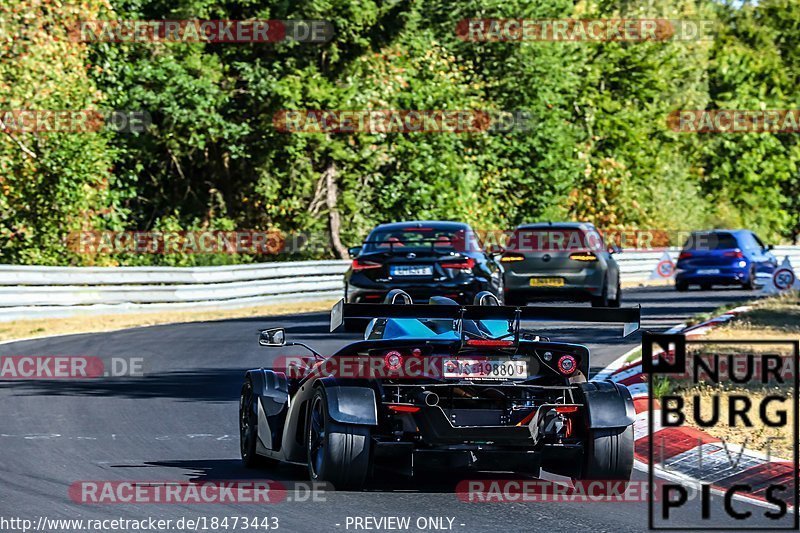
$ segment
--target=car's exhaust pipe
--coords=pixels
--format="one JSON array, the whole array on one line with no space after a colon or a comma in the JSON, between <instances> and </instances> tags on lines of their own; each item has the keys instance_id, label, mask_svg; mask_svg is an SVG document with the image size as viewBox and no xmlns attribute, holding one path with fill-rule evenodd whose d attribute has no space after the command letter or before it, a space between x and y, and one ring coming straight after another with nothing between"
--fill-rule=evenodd
<instances>
[{"instance_id":1,"label":"car's exhaust pipe","mask_svg":"<svg viewBox=\"0 0 800 533\"><path fill-rule=\"evenodd\" d=\"M439 397L436 393L429 391L423 391L416 396L428 406L433 407L439 404Z\"/></svg>"},{"instance_id":2,"label":"car's exhaust pipe","mask_svg":"<svg viewBox=\"0 0 800 533\"><path fill-rule=\"evenodd\" d=\"M427 404L429 407L433 407L439 404L439 397L436 393L432 392L426 392L424 399L426 406Z\"/></svg>"}]
</instances>

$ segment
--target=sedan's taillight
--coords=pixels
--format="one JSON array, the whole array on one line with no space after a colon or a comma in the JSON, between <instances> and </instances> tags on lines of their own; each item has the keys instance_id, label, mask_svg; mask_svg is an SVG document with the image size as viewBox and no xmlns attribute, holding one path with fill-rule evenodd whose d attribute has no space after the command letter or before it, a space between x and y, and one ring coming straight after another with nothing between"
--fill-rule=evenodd
<instances>
[{"instance_id":1,"label":"sedan's taillight","mask_svg":"<svg viewBox=\"0 0 800 533\"><path fill-rule=\"evenodd\" d=\"M440 263L440 267L447 269L456 269L469 270L473 269L476 263L473 258L466 258L466 259L449 262Z\"/></svg>"},{"instance_id":2,"label":"sedan's taillight","mask_svg":"<svg viewBox=\"0 0 800 533\"><path fill-rule=\"evenodd\" d=\"M380 268L382 265L379 263L357 259L353 259L352 266L353 271L357 271L378 268Z\"/></svg>"},{"instance_id":3,"label":"sedan's taillight","mask_svg":"<svg viewBox=\"0 0 800 533\"><path fill-rule=\"evenodd\" d=\"M692 257L692 255L691 253L686 251L682 251L679 255L678 260L688 259Z\"/></svg>"}]
</instances>

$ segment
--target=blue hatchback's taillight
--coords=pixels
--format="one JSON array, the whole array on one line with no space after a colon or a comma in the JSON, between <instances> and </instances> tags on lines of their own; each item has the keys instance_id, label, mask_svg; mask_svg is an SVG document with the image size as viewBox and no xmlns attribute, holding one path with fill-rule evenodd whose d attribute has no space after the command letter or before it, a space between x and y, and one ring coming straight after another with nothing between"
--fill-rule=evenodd
<instances>
[{"instance_id":1,"label":"blue hatchback's taillight","mask_svg":"<svg viewBox=\"0 0 800 533\"><path fill-rule=\"evenodd\" d=\"M742 251L738 250L734 250L732 251L727 251L723 253L724 258L725 257L736 258L740 259L744 258L744 255Z\"/></svg>"}]
</instances>

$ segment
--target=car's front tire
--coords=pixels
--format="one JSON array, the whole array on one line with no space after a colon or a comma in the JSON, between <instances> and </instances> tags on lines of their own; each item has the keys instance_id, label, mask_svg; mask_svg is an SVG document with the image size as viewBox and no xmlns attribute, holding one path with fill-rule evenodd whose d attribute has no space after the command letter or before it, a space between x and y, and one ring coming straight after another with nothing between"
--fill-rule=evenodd
<instances>
[{"instance_id":1,"label":"car's front tire","mask_svg":"<svg viewBox=\"0 0 800 533\"><path fill-rule=\"evenodd\" d=\"M688 291L689 287L688 283L684 281L677 281L675 285L676 290L679 292L684 292Z\"/></svg>"},{"instance_id":2,"label":"car's front tire","mask_svg":"<svg viewBox=\"0 0 800 533\"><path fill-rule=\"evenodd\" d=\"M371 429L367 426L338 423L329 416L326 396L322 389L318 389L310 402L306 427L306 446L309 475L312 481L322 481L329 482L337 489L359 490L363 488L370 470L371 442Z\"/></svg>"},{"instance_id":3,"label":"car's front tire","mask_svg":"<svg viewBox=\"0 0 800 533\"><path fill-rule=\"evenodd\" d=\"M239 418L240 432L240 451L243 464L246 468L257 468L274 465L277 461L258 455L256 451L258 432L257 405L256 407L257 398L253 390L252 382L248 376L243 384L240 396Z\"/></svg>"},{"instance_id":4,"label":"car's front tire","mask_svg":"<svg viewBox=\"0 0 800 533\"><path fill-rule=\"evenodd\" d=\"M585 441L584 458L581 473L577 479L586 480L629 480L633 469L634 435L633 425L624 428L608 429L590 429Z\"/></svg>"}]
</instances>

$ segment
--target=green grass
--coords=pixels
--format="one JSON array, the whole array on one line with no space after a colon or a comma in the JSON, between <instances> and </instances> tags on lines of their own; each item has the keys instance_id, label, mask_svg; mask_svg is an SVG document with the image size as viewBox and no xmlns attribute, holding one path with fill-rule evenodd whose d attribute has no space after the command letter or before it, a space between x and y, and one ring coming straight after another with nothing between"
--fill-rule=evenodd
<instances>
[{"instance_id":1,"label":"green grass","mask_svg":"<svg viewBox=\"0 0 800 533\"><path fill-rule=\"evenodd\" d=\"M641 358L642 352L642 351L641 347L635 350L626 358L625 362L628 363L633 362Z\"/></svg>"},{"instance_id":2,"label":"green grass","mask_svg":"<svg viewBox=\"0 0 800 533\"><path fill-rule=\"evenodd\" d=\"M673 383L665 376L656 376L653 380L653 389L651 392L652 398L659 398L665 395L670 394L673 390Z\"/></svg>"}]
</instances>

